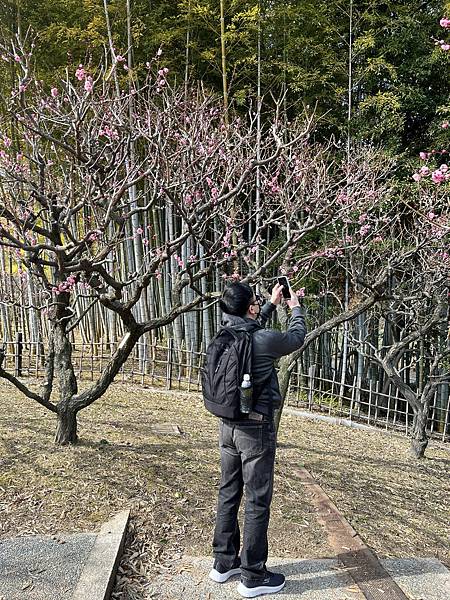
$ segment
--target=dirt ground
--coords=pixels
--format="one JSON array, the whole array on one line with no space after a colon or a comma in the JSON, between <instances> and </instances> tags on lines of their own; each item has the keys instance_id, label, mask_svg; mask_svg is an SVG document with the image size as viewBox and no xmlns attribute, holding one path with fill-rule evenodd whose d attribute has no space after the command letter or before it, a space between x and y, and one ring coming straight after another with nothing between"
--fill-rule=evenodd
<instances>
[{"instance_id":1,"label":"dirt ground","mask_svg":"<svg viewBox=\"0 0 450 600\"><path fill-rule=\"evenodd\" d=\"M114 384L104 397L79 415L79 445L72 447L56 447L53 443L55 417L37 404L21 396L5 382L0 382L0 537L38 533L70 532L95 529L114 512L130 506L132 517L125 554L121 565L113 598L143 599L151 574L168 568L171 560L183 554L209 555L219 473L217 438L217 420L204 411L199 395L143 388L133 384ZM292 468L303 464L316 479L368 545L382 557L436 557L449 562L450 484L450 447L431 442L424 460L418 461L408 455L408 439L378 431L360 430L284 415L281 423L270 531L271 554L280 557L324 557L333 556L304 488ZM182 433L174 434L166 424L176 424Z\"/></svg>"}]
</instances>

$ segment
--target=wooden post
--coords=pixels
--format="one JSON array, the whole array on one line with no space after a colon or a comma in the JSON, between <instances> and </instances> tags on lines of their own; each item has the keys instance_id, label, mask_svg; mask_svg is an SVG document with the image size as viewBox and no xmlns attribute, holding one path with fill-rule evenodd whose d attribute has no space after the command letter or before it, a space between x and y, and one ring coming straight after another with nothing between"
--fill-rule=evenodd
<instances>
[{"instance_id":1,"label":"wooden post","mask_svg":"<svg viewBox=\"0 0 450 600\"><path fill-rule=\"evenodd\" d=\"M173 345L173 338L169 338L167 348L167 357L166 380L166 389L170 390L171 389L172 377L172 367Z\"/></svg>"},{"instance_id":2,"label":"wooden post","mask_svg":"<svg viewBox=\"0 0 450 600\"><path fill-rule=\"evenodd\" d=\"M309 380L308 385L309 388L308 393L308 410L312 410L313 401L314 395L314 385L315 369L315 365L311 365L308 371Z\"/></svg>"},{"instance_id":3,"label":"wooden post","mask_svg":"<svg viewBox=\"0 0 450 600\"><path fill-rule=\"evenodd\" d=\"M370 425L370 413L372 406L372 381L373 380L369 379L369 405L367 411L367 424Z\"/></svg>"},{"instance_id":4,"label":"wooden post","mask_svg":"<svg viewBox=\"0 0 450 600\"><path fill-rule=\"evenodd\" d=\"M22 377L23 348L23 336L22 332L16 332L15 355L15 377Z\"/></svg>"}]
</instances>

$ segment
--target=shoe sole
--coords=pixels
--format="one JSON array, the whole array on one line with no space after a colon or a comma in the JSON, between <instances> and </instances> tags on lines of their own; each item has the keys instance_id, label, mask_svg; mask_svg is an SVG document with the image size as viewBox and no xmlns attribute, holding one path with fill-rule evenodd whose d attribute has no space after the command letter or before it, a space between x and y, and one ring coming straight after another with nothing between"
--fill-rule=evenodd
<instances>
[{"instance_id":1,"label":"shoe sole","mask_svg":"<svg viewBox=\"0 0 450 600\"><path fill-rule=\"evenodd\" d=\"M232 569L228 571L225 573L221 573L217 571L217 570L213 568L210 572L209 574L209 578L215 582L218 583L224 583L230 578L235 575L240 575L241 573L241 569L239 568Z\"/></svg>"},{"instance_id":2,"label":"shoe sole","mask_svg":"<svg viewBox=\"0 0 450 600\"><path fill-rule=\"evenodd\" d=\"M285 585L284 581L282 585L276 586L259 586L255 588L248 588L241 583L238 585L237 590L239 594L246 598L252 598L256 597L260 595L277 593L283 589Z\"/></svg>"}]
</instances>

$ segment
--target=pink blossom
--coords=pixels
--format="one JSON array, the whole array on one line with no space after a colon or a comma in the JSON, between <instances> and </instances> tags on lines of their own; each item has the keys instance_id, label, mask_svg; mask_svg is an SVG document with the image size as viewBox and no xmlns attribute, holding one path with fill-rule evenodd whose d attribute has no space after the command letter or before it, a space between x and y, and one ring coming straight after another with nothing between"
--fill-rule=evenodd
<instances>
[{"instance_id":1,"label":"pink blossom","mask_svg":"<svg viewBox=\"0 0 450 600\"><path fill-rule=\"evenodd\" d=\"M86 75L85 69L84 69L82 64L80 64L75 73L76 78L80 81L84 80Z\"/></svg>"},{"instance_id":2,"label":"pink blossom","mask_svg":"<svg viewBox=\"0 0 450 600\"><path fill-rule=\"evenodd\" d=\"M142 235L143 233L143 229L142 227L138 227L135 232L137 236L138 235Z\"/></svg>"},{"instance_id":3,"label":"pink blossom","mask_svg":"<svg viewBox=\"0 0 450 600\"><path fill-rule=\"evenodd\" d=\"M445 179L445 175L439 170L437 170L432 173L432 178L433 182L438 184L442 183Z\"/></svg>"},{"instance_id":4,"label":"pink blossom","mask_svg":"<svg viewBox=\"0 0 450 600\"><path fill-rule=\"evenodd\" d=\"M119 62L124 62L125 60L125 58L121 55L117 55L116 57L116 61Z\"/></svg>"},{"instance_id":5,"label":"pink blossom","mask_svg":"<svg viewBox=\"0 0 450 600\"><path fill-rule=\"evenodd\" d=\"M430 174L430 170L429 167L425 166L422 166L419 170L419 174L422 176L426 176Z\"/></svg>"},{"instance_id":6,"label":"pink blossom","mask_svg":"<svg viewBox=\"0 0 450 600\"><path fill-rule=\"evenodd\" d=\"M20 56L16 54L14 57L14 59L16 62L20 62L21 60Z\"/></svg>"},{"instance_id":7,"label":"pink blossom","mask_svg":"<svg viewBox=\"0 0 450 600\"><path fill-rule=\"evenodd\" d=\"M415 182L419 182L421 179L422 178L420 174L418 173L414 173L412 176L412 177Z\"/></svg>"},{"instance_id":8,"label":"pink blossom","mask_svg":"<svg viewBox=\"0 0 450 600\"><path fill-rule=\"evenodd\" d=\"M420 159L425 160L428 158L428 153L424 152L420 152L419 155Z\"/></svg>"},{"instance_id":9,"label":"pink blossom","mask_svg":"<svg viewBox=\"0 0 450 600\"><path fill-rule=\"evenodd\" d=\"M446 173L449 169L449 168L447 164L443 164L440 166L440 170L442 173Z\"/></svg>"},{"instance_id":10,"label":"pink blossom","mask_svg":"<svg viewBox=\"0 0 450 600\"><path fill-rule=\"evenodd\" d=\"M88 76L85 81L84 88L87 93L89 93L92 91L93 87L93 80L91 76Z\"/></svg>"},{"instance_id":11,"label":"pink blossom","mask_svg":"<svg viewBox=\"0 0 450 600\"><path fill-rule=\"evenodd\" d=\"M12 142L10 138L6 136L3 137L3 142L6 148L9 148L11 146Z\"/></svg>"},{"instance_id":12,"label":"pink blossom","mask_svg":"<svg viewBox=\"0 0 450 600\"><path fill-rule=\"evenodd\" d=\"M433 220L436 216L436 214L434 212L430 211L427 215L427 217L431 220Z\"/></svg>"},{"instance_id":13,"label":"pink blossom","mask_svg":"<svg viewBox=\"0 0 450 600\"><path fill-rule=\"evenodd\" d=\"M450 19L444 18L443 17L440 21L440 26L446 29L450 28Z\"/></svg>"},{"instance_id":14,"label":"pink blossom","mask_svg":"<svg viewBox=\"0 0 450 600\"><path fill-rule=\"evenodd\" d=\"M449 127L449 123L450 122L446 121L442 123L441 126L443 129L447 129Z\"/></svg>"},{"instance_id":15,"label":"pink blossom","mask_svg":"<svg viewBox=\"0 0 450 600\"><path fill-rule=\"evenodd\" d=\"M342 205L347 204L349 200L348 196L343 192L340 192L337 198L337 202Z\"/></svg>"},{"instance_id":16,"label":"pink blossom","mask_svg":"<svg viewBox=\"0 0 450 600\"><path fill-rule=\"evenodd\" d=\"M305 288L300 288L300 289L296 291L296 295L299 297L305 297Z\"/></svg>"},{"instance_id":17,"label":"pink blossom","mask_svg":"<svg viewBox=\"0 0 450 600\"><path fill-rule=\"evenodd\" d=\"M370 224L366 224L362 226L359 231L360 235L363 237L370 231L371 227L371 225Z\"/></svg>"},{"instance_id":18,"label":"pink blossom","mask_svg":"<svg viewBox=\"0 0 450 600\"><path fill-rule=\"evenodd\" d=\"M54 99L55 98L57 97L59 93L57 88L56 87L52 87L54 88L51 88L51 95Z\"/></svg>"},{"instance_id":19,"label":"pink blossom","mask_svg":"<svg viewBox=\"0 0 450 600\"><path fill-rule=\"evenodd\" d=\"M442 44L441 43L440 48L445 51L446 51L450 50L450 44L446 43Z\"/></svg>"}]
</instances>

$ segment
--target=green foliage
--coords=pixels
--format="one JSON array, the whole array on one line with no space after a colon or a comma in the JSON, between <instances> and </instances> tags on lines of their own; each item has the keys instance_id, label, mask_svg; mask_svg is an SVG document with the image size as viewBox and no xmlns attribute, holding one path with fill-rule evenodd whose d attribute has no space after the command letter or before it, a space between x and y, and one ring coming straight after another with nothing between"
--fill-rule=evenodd
<instances>
[{"instance_id":1,"label":"green foliage","mask_svg":"<svg viewBox=\"0 0 450 600\"><path fill-rule=\"evenodd\" d=\"M374 141L393 151L415 154L435 137L442 138L435 118L436 112L443 116L450 89L448 74L450 55L434 48L434 40L444 35L439 25L439 18L450 10L450 4L435 0L425 3L420 0L354 0L350 21L350 1L299 0L277 3L266 0L224 0L226 65L230 96L243 111L257 92L258 29L261 37L261 85L266 102L286 91L287 118L292 119L303 105L314 107L321 118L320 133L324 136L347 133L349 70L349 60L351 48L351 133L354 138ZM145 64L162 47L161 63L169 68L173 79L181 83L187 76L222 94L222 62L220 32L220 3L216 0L180 0L176 2L131 0L133 56L137 74L145 72ZM50 81L56 70L62 72L66 66L88 61L95 64L101 60L108 45L103 2L99 0L43 0L39 2L6 0L0 9L2 38L9 37L20 28L23 34L29 25L37 33L36 60L43 78ZM126 0L108 0L108 9L117 51L124 55L127 51ZM4 87L8 72L0 73L0 86Z\"/></svg>"}]
</instances>

